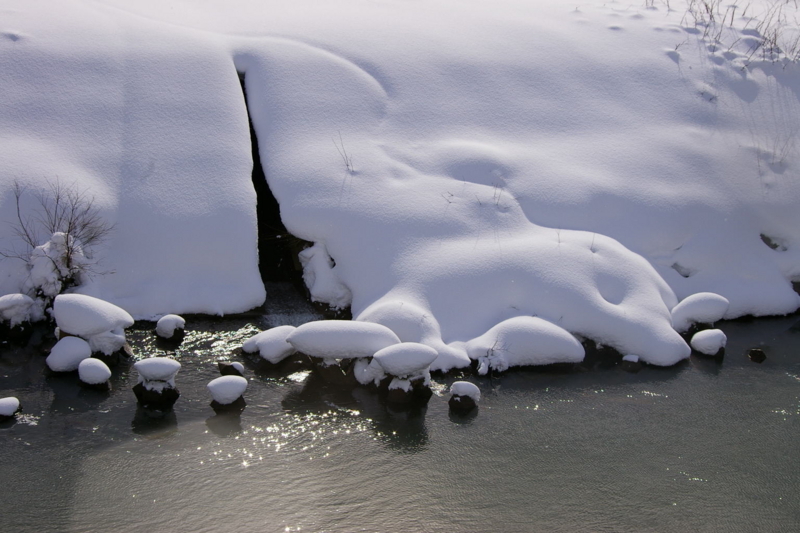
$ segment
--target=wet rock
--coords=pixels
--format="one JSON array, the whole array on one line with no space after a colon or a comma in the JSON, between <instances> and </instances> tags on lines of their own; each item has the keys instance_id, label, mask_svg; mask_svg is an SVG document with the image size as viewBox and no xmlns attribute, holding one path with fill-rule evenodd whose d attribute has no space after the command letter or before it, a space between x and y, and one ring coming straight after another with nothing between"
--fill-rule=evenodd
<instances>
[{"instance_id":1,"label":"wet rock","mask_svg":"<svg viewBox=\"0 0 800 533\"><path fill-rule=\"evenodd\" d=\"M120 365L133 356L133 352L131 347L126 341L120 349L110 354L106 354L102 352L93 352L92 357L97 359L109 366L112 367Z\"/></svg>"},{"instance_id":2,"label":"wet rock","mask_svg":"<svg viewBox=\"0 0 800 533\"><path fill-rule=\"evenodd\" d=\"M451 410L461 413L466 413L471 411L476 408L480 399L480 390L475 384L464 381L457 381L451 385L450 390L452 395L448 403Z\"/></svg>"},{"instance_id":3,"label":"wet rock","mask_svg":"<svg viewBox=\"0 0 800 533\"><path fill-rule=\"evenodd\" d=\"M398 378L394 378L391 382L387 391L386 400L388 404L397 406L408 405L425 405L433 394L428 385L427 380L422 377L406 380Z\"/></svg>"},{"instance_id":4,"label":"wet rock","mask_svg":"<svg viewBox=\"0 0 800 533\"><path fill-rule=\"evenodd\" d=\"M244 368L242 364L237 362L221 361L217 363L219 371L222 376L230 375L239 376L243 376Z\"/></svg>"},{"instance_id":5,"label":"wet rock","mask_svg":"<svg viewBox=\"0 0 800 533\"><path fill-rule=\"evenodd\" d=\"M452 395L448 402L448 404L450 409L458 412L465 413L477 408L478 405L474 399L468 396Z\"/></svg>"},{"instance_id":6,"label":"wet rock","mask_svg":"<svg viewBox=\"0 0 800 533\"><path fill-rule=\"evenodd\" d=\"M12 327L8 324L0 321L0 339L14 344L23 345L27 343L33 334L34 328L29 322L23 322Z\"/></svg>"},{"instance_id":7,"label":"wet rock","mask_svg":"<svg viewBox=\"0 0 800 533\"><path fill-rule=\"evenodd\" d=\"M748 350L747 354L751 361L758 363L763 363L766 359L766 355L763 349L757 348L752 348Z\"/></svg>"},{"instance_id":8,"label":"wet rock","mask_svg":"<svg viewBox=\"0 0 800 533\"><path fill-rule=\"evenodd\" d=\"M620 364L620 368L626 372L635 373L639 372L642 368L642 364L639 357L635 355L625 355L622 360Z\"/></svg>"},{"instance_id":9,"label":"wet rock","mask_svg":"<svg viewBox=\"0 0 800 533\"><path fill-rule=\"evenodd\" d=\"M15 397L8 397L0 399L0 422L9 421L15 418L17 413L21 411L21 406L19 400Z\"/></svg>"},{"instance_id":10,"label":"wet rock","mask_svg":"<svg viewBox=\"0 0 800 533\"><path fill-rule=\"evenodd\" d=\"M246 402L242 396L241 396L232 402L223 404L216 400L212 400L210 404L211 408L218 414L235 413L241 413L246 407Z\"/></svg>"},{"instance_id":11,"label":"wet rock","mask_svg":"<svg viewBox=\"0 0 800 533\"><path fill-rule=\"evenodd\" d=\"M181 395L177 388L170 386L166 386L160 389L148 388L142 383L139 383L133 387L133 391L136 396L138 402L144 409L151 410L170 410Z\"/></svg>"}]
</instances>

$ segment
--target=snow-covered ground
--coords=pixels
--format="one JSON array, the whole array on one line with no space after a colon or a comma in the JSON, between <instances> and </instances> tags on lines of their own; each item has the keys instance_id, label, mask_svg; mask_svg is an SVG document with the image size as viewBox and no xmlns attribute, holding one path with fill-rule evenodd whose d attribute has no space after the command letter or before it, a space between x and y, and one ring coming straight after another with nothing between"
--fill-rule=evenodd
<instances>
[{"instance_id":1,"label":"snow-covered ground","mask_svg":"<svg viewBox=\"0 0 800 533\"><path fill-rule=\"evenodd\" d=\"M313 297L337 306L351 304L354 317L386 324L405 342L423 342L440 353L432 370L468 364L467 344L510 318L532 315L578 337L587 337L660 365L688 356L688 347L673 328L670 310L683 298L699 292L717 293L729 302L725 317L789 313L800 305L790 282L800 280L800 65L752 49L760 40L758 16L775 1L757 0L734 12L719 4L725 27L698 26L682 2L600 2L568 3L558 0L436 0L417 2L351 0L233 1L75 0L31 2L8 0L0 24L0 209L5 219L13 219L13 180L35 186L57 178L88 189L115 232L96 252L101 272L79 290L108 300L140 319L171 313L232 313L258 306L266 296L257 269L255 204L247 115L236 71L243 73L265 173L289 232L316 245L302 258ZM28 275L21 262L0 262L0 294L20 292ZM786 3L786 41L797 34L797 7ZM12 240L12 227L1 225L0 246Z\"/></svg>"}]
</instances>

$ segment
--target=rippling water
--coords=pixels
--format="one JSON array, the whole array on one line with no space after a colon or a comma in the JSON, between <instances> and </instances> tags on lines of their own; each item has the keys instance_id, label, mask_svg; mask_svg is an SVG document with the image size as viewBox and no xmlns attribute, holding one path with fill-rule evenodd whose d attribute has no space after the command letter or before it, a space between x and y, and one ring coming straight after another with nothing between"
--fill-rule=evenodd
<instances>
[{"instance_id":1,"label":"rippling water","mask_svg":"<svg viewBox=\"0 0 800 533\"><path fill-rule=\"evenodd\" d=\"M723 364L698 357L671 369L645 368L636 375L602 364L583 372L515 370L493 378L467 377L481 387L483 397L477 416L464 418L449 415L445 389L457 376L435 377L435 392L426 409L415 412L392 412L369 390L343 391L299 367L272 371L243 356L238 349L244 339L275 320L298 323L315 317L313 310L297 307L254 319L189 320L185 343L174 353L183 366L177 381L182 395L171 414L157 420L138 410L131 388L136 379L128 364L115 369L110 395L79 388L76 375L53 375L45 370L43 354L0 346L0 396L19 396L25 412L18 422L0 427L0 530L9 532L204 531L414 532L641 531L795 531L800 529L800 330L798 316L722 324L730 340ZM228 358L244 362L250 385L245 395L248 405L241 417L214 415L205 384L218 375L215 361ZM138 357L162 353L147 326L136 327L128 333ZM761 366L747 360L745 350L762 345L769 357Z\"/></svg>"}]
</instances>

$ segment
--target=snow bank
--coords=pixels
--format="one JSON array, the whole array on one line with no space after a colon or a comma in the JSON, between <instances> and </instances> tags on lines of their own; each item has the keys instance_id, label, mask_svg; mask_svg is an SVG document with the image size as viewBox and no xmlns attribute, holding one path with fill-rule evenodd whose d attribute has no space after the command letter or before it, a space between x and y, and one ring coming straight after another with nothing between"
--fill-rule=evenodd
<instances>
[{"instance_id":1,"label":"snow bank","mask_svg":"<svg viewBox=\"0 0 800 533\"><path fill-rule=\"evenodd\" d=\"M19 400L15 397L7 397L3 398L0 398L0 416L6 417L10 417L14 415L19 409L20 404Z\"/></svg>"},{"instance_id":2,"label":"snow bank","mask_svg":"<svg viewBox=\"0 0 800 533\"><path fill-rule=\"evenodd\" d=\"M51 370L55 372L69 372L77 370L81 362L86 359L91 357L92 350L89 344L84 340L79 337L68 336L61 339L54 345L46 359L46 363Z\"/></svg>"},{"instance_id":3,"label":"snow bank","mask_svg":"<svg viewBox=\"0 0 800 533\"><path fill-rule=\"evenodd\" d=\"M243 351L247 353L254 353L258 351L261 357L271 363L275 364L296 352L295 346L287 342L287 337L295 331L296 327L287 325L275 327L257 334L246 341L243 346Z\"/></svg>"},{"instance_id":4,"label":"snow bank","mask_svg":"<svg viewBox=\"0 0 800 533\"><path fill-rule=\"evenodd\" d=\"M104 383L111 377L112 373L108 366L101 360L93 358L88 358L81 361L78 367L79 377L82 382L92 385Z\"/></svg>"},{"instance_id":5,"label":"snow bank","mask_svg":"<svg viewBox=\"0 0 800 533\"><path fill-rule=\"evenodd\" d=\"M35 301L26 295L17 293L0 296L0 321L8 322L10 327L14 327L24 322L29 322L36 319L38 314Z\"/></svg>"},{"instance_id":6,"label":"snow bank","mask_svg":"<svg viewBox=\"0 0 800 533\"><path fill-rule=\"evenodd\" d=\"M468 397L474 400L476 403L480 401L480 390L475 384L463 381L457 381L452 384L449 391L454 395Z\"/></svg>"},{"instance_id":7,"label":"snow bank","mask_svg":"<svg viewBox=\"0 0 800 533\"><path fill-rule=\"evenodd\" d=\"M672 320L674 328L680 332L685 332L695 323L712 324L722 319L725 315L729 307L729 303L727 299L717 294L705 292L691 295L683 300L672 309Z\"/></svg>"},{"instance_id":8,"label":"snow bank","mask_svg":"<svg viewBox=\"0 0 800 533\"><path fill-rule=\"evenodd\" d=\"M131 326L134 322L133 318L124 310L108 302L89 296L77 294L62 294L55 298L53 306L53 313L57 324L61 331L86 338L109 331L123 329Z\"/></svg>"},{"instance_id":9,"label":"snow bank","mask_svg":"<svg viewBox=\"0 0 800 533\"><path fill-rule=\"evenodd\" d=\"M692 336L691 343L691 347L698 352L708 355L714 355L718 353L720 349L725 348L727 341L727 337L721 330L715 329L711 329L701 331Z\"/></svg>"},{"instance_id":10,"label":"snow bank","mask_svg":"<svg viewBox=\"0 0 800 533\"><path fill-rule=\"evenodd\" d=\"M400 342L397 336L389 329L379 324L353 321L330 320L310 322L300 326L286 337L286 342L290 343L296 350L311 356L325 358L356 358L373 356L377 351Z\"/></svg>"},{"instance_id":11,"label":"snow bank","mask_svg":"<svg viewBox=\"0 0 800 533\"><path fill-rule=\"evenodd\" d=\"M386 347L374 353L374 358L385 372L393 376L403 378L418 374L426 373L431 364L437 358L438 354L436 350L423 344L406 342Z\"/></svg>"},{"instance_id":12,"label":"snow bank","mask_svg":"<svg viewBox=\"0 0 800 533\"><path fill-rule=\"evenodd\" d=\"M536 317L523 316L506 320L495 326L481 336L466 343L466 350L471 359L479 360L479 373L486 374L490 368L501 372L513 366L550 364L560 362L581 362L585 354L582 344L567 331L551 323Z\"/></svg>"},{"instance_id":13,"label":"snow bank","mask_svg":"<svg viewBox=\"0 0 800 533\"><path fill-rule=\"evenodd\" d=\"M154 382L163 382L173 387L175 386L174 378L181 367L179 362L169 358L163 357L153 357L141 360L135 363L134 367L137 371L139 375L139 383L144 383L146 388Z\"/></svg>"},{"instance_id":14,"label":"snow bank","mask_svg":"<svg viewBox=\"0 0 800 533\"><path fill-rule=\"evenodd\" d=\"M237 400L245 391L248 385L248 381L244 377L229 375L217 378L208 383L207 387L214 400L220 404L227 405Z\"/></svg>"},{"instance_id":15,"label":"snow bank","mask_svg":"<svg viewBox=\"0 0 800 533\"><path fill-rule=\"evenodd\" d=\"M162 317L157 321L156 330L156 334L162 338L169 339L174 335L176 329L183 330L185 327L185 320L180 316L173 314L169 314Z\"/></svg>"}]
</instances>

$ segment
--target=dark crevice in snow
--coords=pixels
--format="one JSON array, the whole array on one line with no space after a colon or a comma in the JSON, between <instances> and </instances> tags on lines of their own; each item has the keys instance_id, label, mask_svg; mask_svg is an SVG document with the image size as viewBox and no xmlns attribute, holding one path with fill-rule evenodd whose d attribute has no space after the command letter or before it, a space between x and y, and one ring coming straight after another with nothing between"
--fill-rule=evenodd
<instances>
[{"instance_id":1,"label":"dark crevice in snow","mask_svg":"<svg viewBox=\"0 0 800 533\"><path fill-rule=\"evenodd\" d=\"M257 199L259 269L263 282L289 281L304 287L302 279L302 269L297 256L298 252L311 244L290 234L281 220L279 204L269 188L261 162L257 138L248 107L248 115L253 163L252 179ZM246 107L248 105L244 74L240 72L239 76Z\"/></svg>"}]
</instances>

